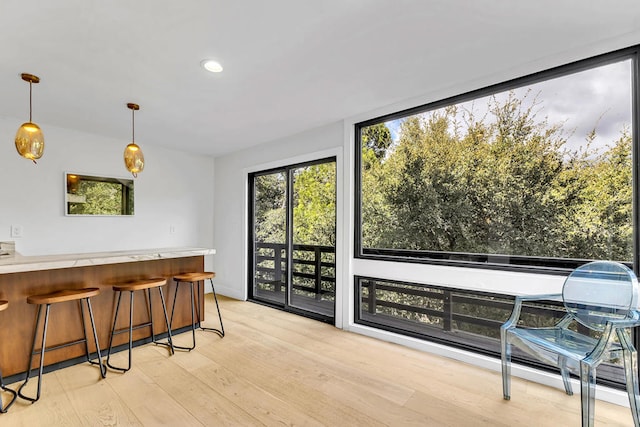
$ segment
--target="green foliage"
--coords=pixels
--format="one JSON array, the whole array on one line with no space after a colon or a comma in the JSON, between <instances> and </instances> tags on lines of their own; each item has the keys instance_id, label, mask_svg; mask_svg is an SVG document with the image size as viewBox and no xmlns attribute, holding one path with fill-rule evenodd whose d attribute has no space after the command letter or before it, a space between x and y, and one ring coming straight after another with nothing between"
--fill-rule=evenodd
<instances>
[{"instance_id":1,"label":"green foliage","mask_svg":"<svg viewBox=\"0 0 640 427\"><path fill-rule=\"evenodd\" d=\"M380 123L363 128L361 133L362 149L368 149L373 154L378 161L382 160L392 143L391 133L384 123ZM367 165L367 162L362 162L366 165Z\"/></svg>"},{"instance_id":2,"label":"green foliage","mask_svg":"<svg viewBox=\"0 0 640 427\"><path fill-rule=\"evenodd\" d=\"M571 152L565 148L566 142L562 126L536 118L537 102L525 96L520 100L511 92L505 101L490 100L488 114L478 120L472 112L452 106L425 114L408 117L400 125L400 137L396 145L385 145L385 155L379 157L371 144L362 142L362 231L364 247L553 257L632 260L632 227L631 138L628 129L623 129L618 140L601 152L589 148L596 135L593 131L584 150Z\"/></svg>"},{"instance_id":3,"label":"green foliage","mask_svg":"<svg viewBox=\"0 0 640 427\"><path fill-rule=\"evenodd\" d=\"M78 186L77 195L84 198L84 203L69 203L68 208L70 214L85 215L123 215L123 188L122 184L111 182L105 182L82 180ZM132 203L131 199L128 203Z\"/></svg>"},{"instance_id":4,"label":"green foliage","mask_svg":"<svg viewBox=\"0 0 640 427\"><path fill-rule=\"evenodd\" d=\"M305 167L296 171L294 179L294 206L293 210L294 230L294 244L303 244L327 246L335 246L336 198L336 164L332 162Z\"/></svg>"},{"instance_id":5,"label":"green foliage","mask_svg":"<svg viewBox=\"0 0 640 427\"><path fill-rule=\"evenodd\" d=\"M330 162L299 168L294 171L293 200L294 244L300 244L335 246L336 196L336 179L335 162ZM254 181L255 197L254 213L255 233L256 241L271 243L284 243L286 239L286 172L279 172L271 174L256 176Z\"/></svg>"},{"instance_id":6,"label":"green foliage","mask_svg":"<svg viewBox=\"0 0 640 427\"><path fill-rule=\"evenodd\" d=\"M390 131L383 122L362 129L362 237L364 247L568 258L631 260L633 256L632 239L632 191L631 138L629 129L622 129L619 138L600 150L593 149L597 136L594 129L581 150L568 151L562 126L537 117L540 104L528 94L521 99L511 93L503 102L492 97L484 117L476 117L473 112L453 106L406 118L401 122L398 142L392 142ZM294 240L295 244L335 245L335 163L327 163L297 169L294 174ZM255 177L255 220L257 241L280 243L285 241L286 177L283 172Z\"/></svg>"},{"instance_id":7,"label":"green foliage","mask_svg":"<svg viewBox=\"0 0 640 427\"><path fill-rule=\"evenodd\" d=\"M286 174L282 172L271 174L256 176L254 180L254 208L255 240L259 242L276 243L284 243L286 234Z\"/></svg>"}]
</instances>

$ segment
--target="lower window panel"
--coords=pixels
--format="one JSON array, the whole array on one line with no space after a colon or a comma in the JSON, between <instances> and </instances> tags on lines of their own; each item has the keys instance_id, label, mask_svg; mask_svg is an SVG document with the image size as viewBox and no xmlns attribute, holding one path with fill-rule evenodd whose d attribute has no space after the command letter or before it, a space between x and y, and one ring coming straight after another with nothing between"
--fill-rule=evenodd
<instances>
[{"instance_id":1,"label":"lower window panel","mask_svg":"<svg viewBox=\"0 0 640 427\"><path fill-rule=\"evenodd\" d=\"M495 357L500 359L500 327L509 317L513 307L514 297L484 292L358 276L355 276L355 323L393 332ZM528 303L523 305L521 317L524 326L538 327L554 325L565 313L563 304L549 301L541 303ZM624 371L621 362L603 364L598 367L598 383L618 388L624 389ZM552 372L560 372L550 366L540 363L513 346L512 361Z\"/></svg>"}]
</instances>

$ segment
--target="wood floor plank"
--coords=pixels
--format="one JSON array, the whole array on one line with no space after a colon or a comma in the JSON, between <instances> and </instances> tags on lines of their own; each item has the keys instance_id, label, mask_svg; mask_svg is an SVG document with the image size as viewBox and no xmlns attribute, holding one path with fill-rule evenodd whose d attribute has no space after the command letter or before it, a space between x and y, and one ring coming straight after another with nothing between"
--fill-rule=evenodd
<instances>
[{"instance_id":1,"label":"wood floor plank","mask_svg":"<svg viewBox=\"0 0 640 427\"><path fill-rule=\"evenodd\" d=\"M569 424L580 420L580 395L569 397L563 391L516 379L512 382L513 396L521 394L523 406L514 398L508 403L502 399L501 377L499 373L480 369L474 366L366 337L341 331L327 334L319 328L314 331L313 338L297 333L290 334L278 326L288 314L282 313L273 317L270 322L264 322L261 310L243 310L239 318L237 310L227 315L245 327L265 336L291 340L298 346L302 345L322 355L341 358L349 348L356 354L362 354L362 348L368 348L367 356L358 360L357 369L371 376L380 376L397 381L419 392L425 403L409 407L416 408L432 407L440 398L450 402L448 406L455 406L455 415L466 411L480 423L489 408L510 412L520 425L529 425L527 419L535 425L541 420L547 420L551 426L553 420L559 420L552 410L561 412ZM600 418L616 425L625 425L631 422L630 410L604 402L597 402L596 411L601 408ZM534 417L520 417L520 413L531 415L532 407L534 408ZM500 424L499 420L490 420L486 425ZM305 330L300 323L297 327L297 332ZM400 368L380 370L380 366ZM288 328L295 322L287 322ZM348 364L353 368L354 364L351 360ZM297 319L302 323L308 319ZM626 421L615 421L621 417ZM511 405L504 407L503 402ZM333 371L341 369L334 367ZM451 425L461 425L457 422Z\"/></svg>"},{"instance_id":2,"label":"wood floor plank","mask_svg":"<svg viewBox=\"0 0 640 427\"><path fill-rule=\"evenodd\" d=\"M20 426L30 427L43 425L52 426L79 426L83 425L81 419L70 402L69 396L67 394L55 373L43 374L42 385L42 391L40 400L33 404L22 399L18 399L6 414L0 414L0 421L1 425ZM37 378L32 378L24 389L25 394L36 397ZM12 385L12 388L17 389L18 383Z\"/></svg>"},{"instance_id":3,"label":"wood floor plank","mask_svg":"<svg viewBox=\"0 0 640 427\"><path fill-rule=\"evenodd\" d=\"M192 426L203 425L195 418L172 396L163 390L149 377L142 372L139 367L134 367L125 374L108 373L107 382L128 408L142 424L151 426L158 425ZM156 364L151 363L149 369L158 369Z\"/></svg>"},{"instance_id":4,"label":"wood floor plank","mask_svg":"<svg viewBox=\"0 0 640 427\"><path fill-rule=\"evenodd\" d=\"M204 425L229 426L258 426L263 424L248 411L243 409L219 393L218 389L207 385L207 381L203 381L202 376L183 368L181 364L167 358L159 361L152 366L142 357L139 369L147 375L166 392L171 396ZM205 366L211 366L211 361L195 352L173 357L182 360L185 364L198 366L195 370ZM193 362L201 358L203 366ZM220 376L217 371L212 376Z\"/></svg>"},{"instance_id":5,"label":"wood floor plank","mask_svg":"<svg viewBox=\"0 0 640 427\"><path fill-rule=\"evenodd\" d=\"M376 368L376 372L363 372L360 367L351 363L345 363L338 358L327 357L323 352L309 350L303 345L277 338L278 333L272 330L268 333L254 329L251 325L239 324L234 326L241 336L250 340L255 346L261 343L266 347L255 351L258 355L273 354L269 362L272 367L277 364L283 373L288 372L299 382L307 383L313 386L320 386L320 382L313 384L320 379L327 381L333 378L349 382L353 387L363 388L395 403L401 405L413 394L414 390L392 379L386 380L382 379L380 365ZM334 334L337 330L325 324L323 328L333 329ZM286 360L280 356L283 352L287 353ZM239 343L239 346L245 346L247 343Z\"/></svg>"},{"instance_id":6,"label":"wood floor plank","mask_svg":"<svg viewBox=\"0 0 640 427\"><path fill-rule=\"evenodd\" d=\"M228 341L226 336L220 347L225 347L223 352L212 346L203 347L200 352L215 362L232 370L235 375L242 376L256 387L260 387L266 393L288 402L299 410L332 425L339 423L346 425L385 425L365 412L360 412L342 401L340 396L335 396L320 389L323 383L330 380L331 376L320 373L317 377L309 367L294 366L294 352L280 348L272 343L262 344L253 337L237 333ZM231 324L229 331L237 329ZM311 365L315 365L316 361L310 360Z\"/></svg>"}]
</instances>

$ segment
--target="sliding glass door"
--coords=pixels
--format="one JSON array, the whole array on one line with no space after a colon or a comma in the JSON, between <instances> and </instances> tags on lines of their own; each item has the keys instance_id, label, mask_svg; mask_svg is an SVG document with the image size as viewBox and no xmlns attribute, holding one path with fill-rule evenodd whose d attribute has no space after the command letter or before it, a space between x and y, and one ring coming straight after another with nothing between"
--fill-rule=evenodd
<instances>
[{"instance_id":1,"label":"sliding glass door","mask_svg":"<svg viewBox=\"0 0 640 427\"><path fill-rule=\"evenodd\" d=\"M329 322L333 322L335 310L335 243L336 205L336 166L335 157L308 163L292 165L286 167L250 174L250 213L249 228L251 269L250 273L249 296L254 300Z\"/></svg>"}]
</instances>

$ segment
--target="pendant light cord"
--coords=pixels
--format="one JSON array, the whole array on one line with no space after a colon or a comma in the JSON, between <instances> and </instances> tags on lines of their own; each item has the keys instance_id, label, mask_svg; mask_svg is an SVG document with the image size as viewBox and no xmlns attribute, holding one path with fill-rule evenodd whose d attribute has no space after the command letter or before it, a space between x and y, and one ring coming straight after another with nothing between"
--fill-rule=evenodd
<instances>
[{"instance_id":1,"label":"pendant light cord","mask_svg":"<svg viewBox=\"0 0 640 427\"><path fill-rule=\"evenodd\" d=\"M135 109L132 108L132 143L135 143Z\"/></svg>"},{"instance_id":2,"label":"pendant light cord","mask_svg":"<svg viewBox=\"0 0 640 427\"><path fill-rule=\"evenodd\" d=\"M29 122L32 122L32 83L31 81L29 82L30 88L30 95L29 112Z\"/></svg>"}]
</instances>

